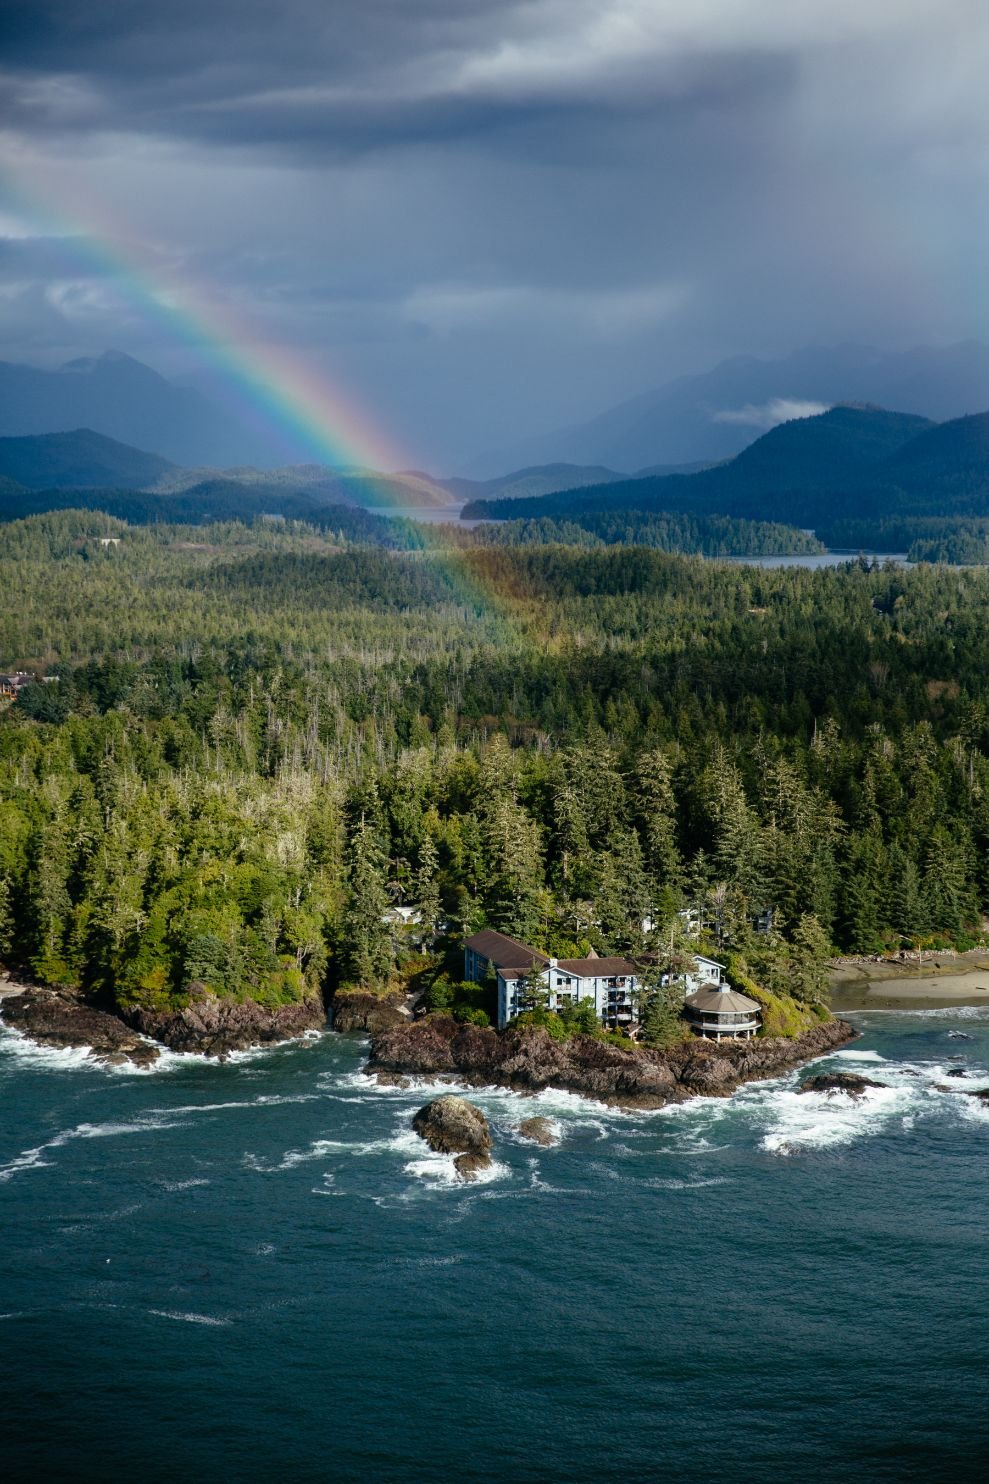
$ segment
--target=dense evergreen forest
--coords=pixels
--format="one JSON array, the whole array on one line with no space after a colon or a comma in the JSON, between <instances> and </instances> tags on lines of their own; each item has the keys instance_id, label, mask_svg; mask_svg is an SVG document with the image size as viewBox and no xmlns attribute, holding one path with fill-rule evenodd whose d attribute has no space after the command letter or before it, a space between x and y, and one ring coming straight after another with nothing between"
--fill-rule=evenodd
<instances>
[{"instance_id":1,"label":"dense evergreen forest","mask_svg":"<svg viewBox=\"0 0 989 1484\"><path fill-rule=\"evenodd\" d=\"M619 545L592 550L556 545L392 552L292 523L134 528L85 510L35 517L0 529L0 666L37 673L0 712L0 958L49 982L86 985L130 1004L180 1004L191 982L277 1004L321 983L384 983L416 958L387 920L390 903L416 904L426 934L443 922L456 934L491 924L549 950L675 948L677 908L699 905L714 945L772 988L817 983L828 944L868 951L912 937L968 942L989 896L989 674L984 663L988 574L942 568L759 569ZM773 906L774 932L754 935L752 914Z\"/></svg>"},{"instance_id":2,"label":"dense evergreen forest","mask_svg":"<svg viewBox=\"0 0 989 1484\"><path fill-rule=\"evenodd\" d=\"M680 513L628 511L578 513L571 519L507 519L494 523L483 523L466 532L453 528L443 531L444 539L455 545L510 545L559 544L593 547L612 545L633 545L686 554L749 557L817 553L827 549L814 535L789 525L716 515L696 516Z\"/></svg>"},{"instance_id":3,"label":"dense evergreen forest","mask_svg":"<svg viewBox=\"0 0 989 1484\"><path fill-rule=\"evenodd\" d=\"M446 546L562 544L596 547L612 544L632 544L707 556L751 556L805 553L824 550L819 540L790 525L721 516L631 512L578 514L572 519L513 519L472 527L451 523L438 532L410 518L375 513L353 504L324 503L304 489L257 489L228 480L219 479L165 494L131 489L57 489L0 491L0 522L61 510L84 509L98 511L134 525L263 520L298 520L343 540L393 549L415 550L441 543Z\"/></svg>"}]
</instances>

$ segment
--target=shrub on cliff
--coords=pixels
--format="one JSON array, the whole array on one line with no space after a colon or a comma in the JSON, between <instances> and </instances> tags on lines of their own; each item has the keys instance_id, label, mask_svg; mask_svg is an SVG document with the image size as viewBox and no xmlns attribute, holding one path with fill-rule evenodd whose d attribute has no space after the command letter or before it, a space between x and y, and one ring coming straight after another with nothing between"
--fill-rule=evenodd
<instances>
[{"instance_id":1,"label":"shrub on cliff","mask_svg":"<svg viewBox=\"0 0 989 1484\"><path fill-rule=\"evenodd\" d=\"M822 1021L831 1019L830 1013L822 1003L805 1004L784 993L773 993L761 986L748 973L741 957L728 956L727 975L732 987L757 1002L761 1006L762 1024L759 1035L769 1038L777 1037L790 1038L798 1036Z\"/></svg>"}]
</instances>

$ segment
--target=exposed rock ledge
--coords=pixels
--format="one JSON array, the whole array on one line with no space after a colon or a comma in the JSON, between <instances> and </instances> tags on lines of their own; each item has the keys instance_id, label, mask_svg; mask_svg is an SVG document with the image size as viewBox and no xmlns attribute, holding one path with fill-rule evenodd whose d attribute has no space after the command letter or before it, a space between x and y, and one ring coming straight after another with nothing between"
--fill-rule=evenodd
<instances>
[{"instance_id":1,"label":"exposed rock ledge","mask_svg":"<svg viewBox=\"0 0 989 1484\"><path fill-rule=\"evenodd\" d=\"M834 1018L792 1039L762 1039L733 1043L695 1039L665 1051L637 1046L628 1050L590 1037L576 1036L565 1042L554 1041L543 1028L512 1027L501 1033L441 1016L431 1016L408 1025L386 1029L373 1036L370 1059L365 1070L369 1075L422 1076L473 1086L498 1085L529 1093L553 1086L624 1106L657 1107L696 1095L727 1096L744 1082L778 1076L800 1063L821 1055L857 1035L851 1024Z\"/></svg>"},{"instance_id":2,"label":"exposed rock ledge","mask_svg":"<svg viewBox=\"0 0 989 1484\"><path fill-rule=\"evenodd\" d=\"M132 1030L116 1015L93 1007L68 994L48 989L25 987L21 993L3 998L2 1017L5 1022L40 1045L56 1049L88 1048L95 1060L105 1064L122 1064L128 1061L140 1066L150 1066L159 1058L160 1050Z\"/></svg>"},{"instance_id":3,"label":"exposed rock ledge","mask_svg":"<svg viewBox=\"0 0 989 1484\"><path fill-rule=\"evenodd\" d=\"M398 1008L401 1001L401 996L382 997L368 991L352 990L337 990L329 1004L333 1029L343 1032L360 1031L377 1034L393 1027L404 1025L408 1021Z\"/></svg>"},{"instance_id":4,"label":"exposed rock ledge","mask_svg":"<svg viewBox=\"0 0 989 1484\"><path fill-rule=\"evenodd\" d=\"M269 1009L252 1001L236 1002L203 993L184 1010L157 1012L137 1009L122 1015L97 1007L66 991L31 987L2 999L2 1020L41 1045L58 1048L88 1047L97 1061L113 1063L132 1062L146 1067L160 1056L160 1047L149 1043L153 1040L177 1051L223 1057L233 1051L295 1038L308 1030L325 1027L325 1011L320 997Z\"/></svg>"},{"instance_id":5,"label":"exposed rock ledge","mask_svg":"<svg viewBox=\"0 0 989 1484\"><path fill-rule=\"evenodd\" d=\"M327 1013L319 996L269 1009L251 1000L237 1001L206 994L201 994L185 1009L173 1011L134 1010L126 1013L127 1022L142 1033L164 1044L173 1050L222 1057L232 1052L295 1038L310 1030L325 1028Z\"/></svg>"}]
</instances>

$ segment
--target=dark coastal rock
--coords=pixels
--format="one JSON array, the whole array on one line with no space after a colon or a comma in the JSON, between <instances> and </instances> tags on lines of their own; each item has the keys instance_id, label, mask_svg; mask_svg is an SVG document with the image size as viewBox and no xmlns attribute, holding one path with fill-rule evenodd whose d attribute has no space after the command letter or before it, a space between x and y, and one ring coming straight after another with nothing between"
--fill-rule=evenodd
<instances>
[{"instance_id":1,"label":"dark coastal rock","mask_svg":"<svg viewBox=\"0 0 989 1484\"><path fill-rule=\"evenodd\" d=\"M310 1030L324 1028L326 1021L325 1009L319 996L269 1009L251 1000L239 1001L218 998L207 992L201 994L183 1010L153 1011L140 1008L127 1012L127 1021L137 1029L174 1050L222 1057L232 1052L298 1037Z\"/></svg>"},{"instance_id":2,"label":"dark coastal rock","mask_svg":"<svg viewBox=\"0 0 989 1484\"><path fill-rule=\"evenodd\" d=\"M69 993L39 988L27 988L20 995L4 997L1 1008L4 1021L41 1045L57 1049L88 1048L95 1060L108 1064L131 1063L140 1066L152 1065L159 1058L160 1050L127 1026L118 1016L95 1007Z\"/></svg>"},{"instance_id":3,"label":"dark coastal rock","mask_svg":"<svg viewBox=\"0 0 989 1484\"><path fill-rule=\"evenodd\" d=\"M936 1090L974 1098L984 1103L989 1103L989 1088L979 1089L970 1089L942 1084L935 1084Z\"/></svg>"},{"instance_id":4,"label":"dark coastal rock","mask_svg":"<svg viewBox=\"0 0 989 1484\"><path fill-rule=\"evenodd\" d=\"M727 1096L743 1082L777 1076L804 1061L823 1055L857 1034L849 1024L837 1019L822 1023L798 1037L717 1043L695 1038L664 1051L630 1044L624 1047L579 1034L564 1042L554 1040L543 1027L510 1026L504 1033L435 1015L374 1034L366 1073L431 1077L473 1086L498 1085L532 1093L552 1085L623 1106L657 1107L695 1095Z\"/></svg>"},{"instance_id":5,"label":"dark coastal rock","mask_svg":"<svg viewBox=\"0 0 989 1484\"><path fill-rule=\"evenodd\" d=\"M523 1120L518 1126L518 1133L524 1138L545 1147L551 1147L555 1142L551 1121L542 1115Z\"/></svg>"},{"instance_id":6,"label":"dark coastal rock","mask_svg":"<svg viewBox=\"0 0 989 1484\"><path fill-rule=\"evenodd\" d=\"M412 1084L409 1078L396 1073L380 1072L377 1076L377 1081L380 1086L386 1086L395 1087L401 1089L408 1089Z\"/></svg>"},{"instance_id":7,"label":"dark coastal rock","mask_svg":"<svg viewBox=\"0 0 989 1484\"><path fill-rule=\"evenodd\" d=\"M804 1081L800 1088L800 1093L816 1093L821 1092L831 1095L841 1092L852 1097L861 1097L868 1089L888 1087L888 1085L857 1074L838 1072L816 1075Z\"/></svg>"},{"instance_id":8,"label":"dark coastal rock","mask_svg":"<svg viewBox=\"0 0 989 1484\"><path fill-rule=\"evenodd\" d=\"M333 1029L342 1032L358 1031L375 1035L394 1026L406 1024L406 1018L401 1014L395 997L385 998L366 991L337 991L331 1000L330 1011Z\"/></svg>"},{"instance_id":9,"label":"dark coastal rock","mask_svg":"<svg viewBox=\"0 0 989 1484\"><path fill-rule=\"evenodd\" d=\"M966 1069L962 1068L953 1068L946 1071L946 1076L952 1078L964 1078L968 1076Z\"/></svg>"},{"instance_id":10,"label":"dark coastal rock","mask_svg":"<svg viewBox=\"0 0 989 1484\"><path fill-rule=\"evenodd\" d=\"M473 1180L479 1172L490 1165L492 1144L490 1129L483 1113L471 1103L460 1097L449 1095L435 1099L420 1108L413 1118L413 1129L435 1152L458 1155L454 1163L458 1173L464 1180Z\"/></svg>"}]
</instances>

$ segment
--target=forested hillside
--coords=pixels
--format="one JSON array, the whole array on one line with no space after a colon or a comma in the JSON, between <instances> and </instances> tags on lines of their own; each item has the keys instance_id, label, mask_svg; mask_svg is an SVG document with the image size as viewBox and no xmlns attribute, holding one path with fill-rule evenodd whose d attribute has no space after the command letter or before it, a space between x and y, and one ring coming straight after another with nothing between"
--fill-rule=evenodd
<instances>
[{"instance_id":1,"label":"forested hillside","mask_svg":"<svg viewBox=\"0 0 989 1484\"><path fill-rule=\"evenodd\" d=\"M398 949L385 909L399 899L461 932L489 923L551 950L641 948L643 916L668 924L680 904L704 902L722 952L738 952L764 983L793 990L830 941L862 950L916 935L965 941L989 897L989 679L983 658L987 575L935 568L770 570L701 561L633 547L584 550L557 546L392 553L295 525L131 528L84 511L15 522L0 529L0 664L44 673L0 713L0 955L46 980L87 985L128 1004L180 1005L194 983L276 1004L323 982L387 983ZM753 939L747 914L775 906L776 933Z\"/></svg>"},{"instance_id":2,"label":"forested hillside","mask_svg":"<svg viewBox=\"0 0 989 1484\"><path fill-rule=\"evenodd\" d=\"M896 521L955 520L958 535L963 522L989 517L989 415L971 416L936 426L916 417L876 409L839 406L822 415L784 423L761 437L730 462L687 476L636 479L551 494L523 502L492 499L469 502L462 514L469 518L553 518L573 520L589 514L672 511L704 515L721 514L812 528L828 544L883 548L882 528ZM906 540L893 549L906 549Z\"/></svg>"},{"instance_id":3,"label":"forested hillside","mask_svg":"<svg viewBox=\"0 0 989 1484\"><path fill-rule=\"evenodd\" d=\"M140 488L168 474L175 467L166 460L85 428L33 436L0 438L0 476L31 489L74 489L97 485L117 485Z\"/></svg>"}]
</instances>

